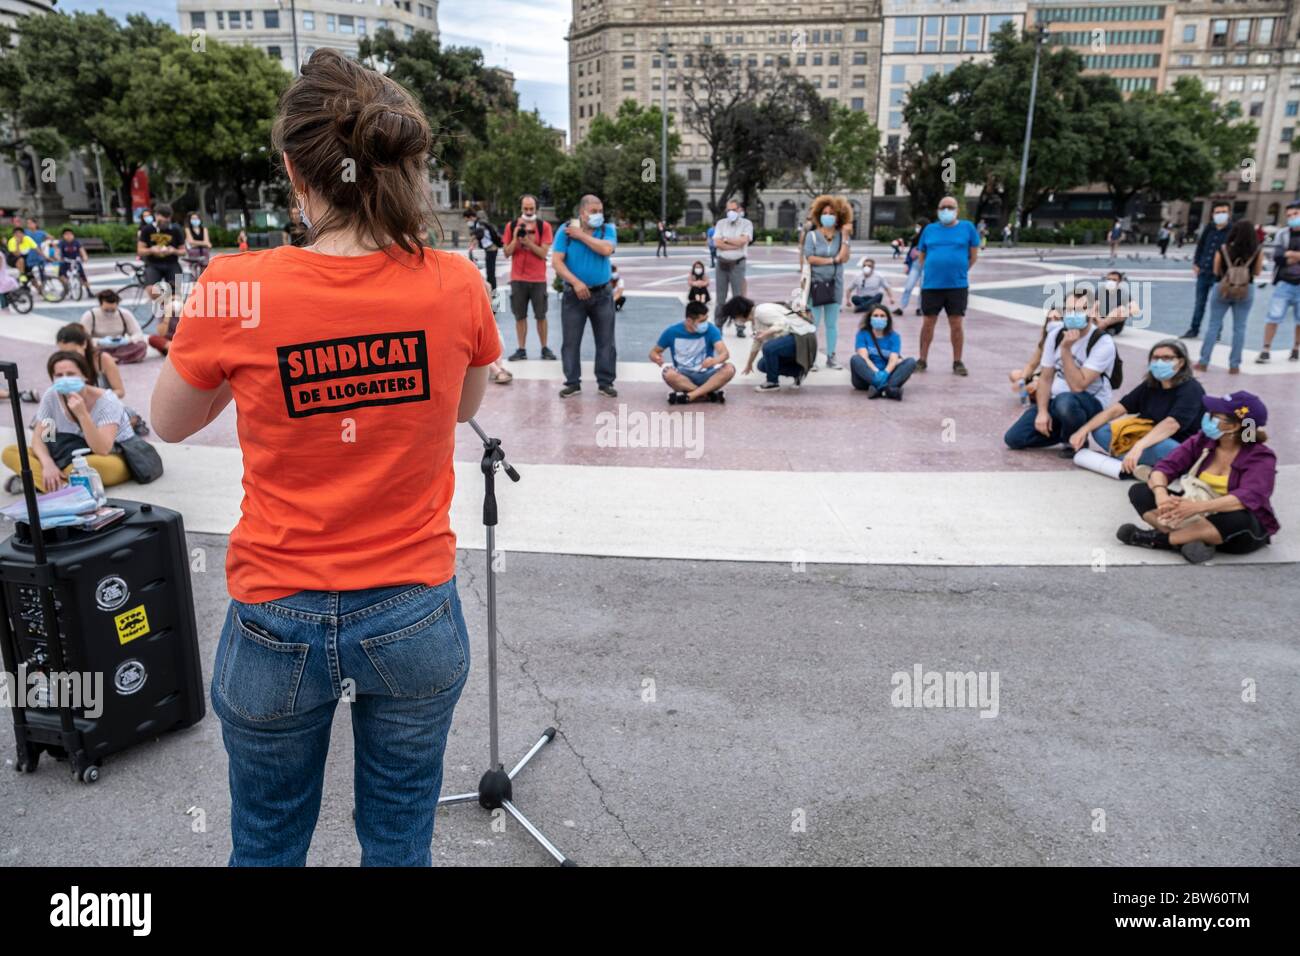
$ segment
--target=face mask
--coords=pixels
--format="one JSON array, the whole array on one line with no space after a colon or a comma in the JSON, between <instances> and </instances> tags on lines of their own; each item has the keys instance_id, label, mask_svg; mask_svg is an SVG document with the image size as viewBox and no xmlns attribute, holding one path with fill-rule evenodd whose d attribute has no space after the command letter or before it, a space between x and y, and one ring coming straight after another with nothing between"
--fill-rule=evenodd
<instances>
[{"instance_id":1,"label":"face mask","mask_svg":"<svg viewBox=\"0 0 1300 956\"><path fill-rule=\"evenodd\" d=\"M1119 285L1118 280L1106 280L1105 285L1106 289L1112 291L1117 289Z\"/></svg>"},{"instance_id":2,"label":"face mask","mask_svg":"<svg viewBox=\"0 0 1300 956\"><path fill-rule=\"evenodd\" d=\"M938 210L938 218L941 223L946 225L955 222L957 217L957 212L953 209L943 208Z\"/></svg>"},{"instance_id":3,"label":"face mask","mask_svg":"<svg viewBox=\"0 0 1300 956\"><path fill-rule=\"evenodd\" d=\"M1290 229L1300 229L1300 216L1295 217L1291 217L1287 219L1287 224Z\"/></svg>"},{"instance_id":4,"label":"face mask","mask_svg":"<svg viewBox=\"0 0 1300 956\"><path fill-rule=\"evenodd\" d=\"M67 395L79 392L84 388L85 384L84 380L76 376L61 376L53 380L53 386L55 391L62 395Z\"/></svg>"},{"instance_id":5,"label":"face mask","mask_svg":"<svg viewBox=\"0 0 1300 956\"><path fill-rule=\"evenodd\" d=\"M1225 213L1217 213L1213 215L1213 220L1216 226L1221 228L1227 224L1229 220L1229 215Z\"/></svg>"},{"instance_id":6,"label":"face mask","mask_svg":"<svg viewBox=\"0 0 1300 956\"><path fill-rule=\"evenodd\" d=\"M870 266L864 266L862 270L863 277L870 276L874 269Z\"/></svg>"},{"instance_id":7,"label":"face mask","mask_svg":"<svg viewBox=\"0 0 1300 956\"><path fill-rule=\"evenodd\" d=\"M693 334L705 334L707 330L708 324L707 320L701 319L696 322L692 331Z\"/></svg>"},{"instance_id":8,"label":"face mask","mask_svg":"<svg viewBox=\"0 0 1300 956\"><path fill-rule=\"evenodd\" d=\"M695 276L701 276L705 273L702 267L698 267L693 270Z\"/></svg>"},{"instance_id":9,"label":"face mask","mask_svg":"<svg viewBox=\"0 0 1300 956\"><path fill-rule=\"evenodd\" d=\"M146 224L151 226L154 225L155 221L154 217L151 215L142 217L142 221Z\"/></svg>"},{"instance_id":10,"label":"face mask","mask_svg":"<svg viewBox=\"0 0 1300 956\"><path fill-rule=\"evenodd\" d=\"M726 217L728 221L732 222L736 221L739 217L739 212L736 210L727 210Z\"/></svg>"},{"instance_id":11,"label":"face mask","mask_svg":"<svg viewBox=\"0 0 1300 956\"><path fill-rule=\"evenodd\" d=\"M1084 328L1088 324L1087 314L1078 312L1064 313L1063 322L1065 328L1071 330L1079 330Z\"/></svg>"},{"instance_id":12,"label":"face mask","mask_svg":"<svg viewBox=\"0 0 1300 956\"><path fill-rule=\"evenodd\" d=\"M825 228L830 228L834 226L836 222L836 216L829 214L824 214L819 217L820 224Z\"/></svg>"},{"instance_id":13,"label":"face mask","mask_svg":"<svg viewBox=\"0 0 1300 956\"><path fill-rule=\"evenodd\" d=\"M888 325L888 319L878 316L874 316L870 318L870 323L874 330L883 331Z\"/></svg>"},{"instance_id":14,"label":"face mask","mask_svg":"<svg viewBox=\"0 0 1300 956\"><path fill-rule=\"evenodd\" d=\"M193 217L190 221L191 226L196 228L200 226L202 220Z\"/></svg>"},{"instance_id":15,"label":"face mask","mask_svg":"<svg viewBox=\"0 0 1300 956\"><path fill-rule=\"evenodd\" d=\"M1217 420L1210 415L1210 413L1205 412L1201 421L1201 429L1205 436L1212 440L1218 440L1223 436L1223 432Z\"/></svg>"},{"instance_id":16,"label":"face mask","mask_svg":"<svg viewBox=\"0 0 1300 956\"><path fill-rule=\"evenodd\" d=\"M521 218L530 223L536 219L536 213L523 213Z\"/></svg>"},{"instance_id":17,"label":"face mask","mask_svg":"<svg viewBox=\"0 0 1300 956\"><path fill-rule=\"evenodd\" d=\"M593 213L586 218L589 226L594 229L598 229L602 227L604 223L604 218L603 213Z\"/></svg>"},{"instance_id":18,"label":"face mask","mask_svg":"<svg viewBox=\"0 0 1300 956\"><path fill-rule=\"evenodd\" d=\"M1166 381L1172 378L1175 373L1175 361L1164 359L1152 359L1149 364L1149 370L1152 376L1160 381Z\"/></svg>"}]
</instances>

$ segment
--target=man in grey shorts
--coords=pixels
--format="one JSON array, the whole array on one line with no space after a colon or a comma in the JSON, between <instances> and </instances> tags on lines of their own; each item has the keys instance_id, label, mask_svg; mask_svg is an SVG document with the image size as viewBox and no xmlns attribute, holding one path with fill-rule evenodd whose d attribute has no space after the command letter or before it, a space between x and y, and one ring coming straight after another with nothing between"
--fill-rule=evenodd
<instances>
[{"instance_id":1,"label":"man in grey shorts","mask_svg":"<svg viewBox=\"0 0 1300 956\"><path fill-rule=\"evenodd\" d=\"M541 359L556 360L556 355L547 346L547 314L548 294L546 278L547 254L553 240L552 226L537 216L537 202L534 196L525 195L520 199L521 213L516 220L507 224L503 238L505 255L511 259L511 308L515 318L518 347L508 358L513 361L526 359L527 323L528 306L531 301L541 347Z\"/></svg>"}]
</instances>

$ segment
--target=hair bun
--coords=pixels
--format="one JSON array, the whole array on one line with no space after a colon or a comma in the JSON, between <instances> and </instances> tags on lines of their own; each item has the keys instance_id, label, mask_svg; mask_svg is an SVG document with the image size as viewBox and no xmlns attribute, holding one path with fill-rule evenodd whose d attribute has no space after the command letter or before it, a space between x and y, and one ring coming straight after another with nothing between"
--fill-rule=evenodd
<instances>
[{"instance_id":1,"label":"hair bun","mask_svg":"<svg viewBox=\"0 0 1300 956\"><path fill-rule=\"evenodd\" d=\"M358 160L376 165L389 165L426 154L431 146L429 129L422 116L408 106L382 102L373 102L350 114L352 127L350 139Z\"/></svg>"}]
</instances>

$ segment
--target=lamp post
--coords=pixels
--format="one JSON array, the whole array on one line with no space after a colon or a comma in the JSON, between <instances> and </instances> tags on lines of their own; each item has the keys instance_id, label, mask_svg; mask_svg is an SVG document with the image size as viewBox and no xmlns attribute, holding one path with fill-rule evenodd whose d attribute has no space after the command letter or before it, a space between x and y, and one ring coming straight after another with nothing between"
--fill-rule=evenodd
<instances>
[{"instance_id":1,"label":"lamp post","mask_svg":"<svg viewBox=\"0 0 1300 956\"><path fill-rule=\"evenodd\" d=\"M297 28L296 5L296 0L289 0L289 5L291 17L291 29L294 52L294 69L295 75L300 74L300 62L298 44ZM277 6L283 10L284 0L277 0Z\"/></svg>"},{"instance_id":2,"label":"lamp post","mask_svg":"<svg viewBox=\"0 0 1300 956\"><path fill-rule=\"evenodd\" d=\"M1046 41L1049 32L1046 23L1039 21L1035 36L1035 51L1030 93L1020 169L1017 200L1013 223L1013 234L1015 241L1019 240L1020 223L1023 210L1025 187L1032 130L1041 50Z\"/></svg>"},{"instance_id":3,"label":"lamp post","mask_svg":"<svg viewBox=\"0 0 1300 956\"><path fill-rule=\"evenodd\" d=\"M668 53L669 45L667 31L662 33L660 45L658 49L661 56L662 79L661 100L661 160L659 174L661 186L661 198L660 219L667 228L667 207L668 161L667 139L668 135L667 105Z\"/></svg>"}]
</instances>

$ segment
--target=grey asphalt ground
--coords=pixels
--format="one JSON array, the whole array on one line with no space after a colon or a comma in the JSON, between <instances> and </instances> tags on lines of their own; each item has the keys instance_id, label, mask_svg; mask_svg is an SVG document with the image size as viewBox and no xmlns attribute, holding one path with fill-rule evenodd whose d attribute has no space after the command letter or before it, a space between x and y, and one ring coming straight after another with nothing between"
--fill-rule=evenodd
<instances>
[{"instance_id":1,"label":"grey asphalt ground","mask_svg":"<svg viewBox=\"0 0 1300 956\"><path fill-rule=\"evenodd\" d=\"M1270 865L1299 863L1300 646L1295 566L1212 566L1126 569L841 567L615 559L510 553L500 579L502 758L510 767L551 723L562 732L516 780L516 802L559 846L583 864ZM13 773L11 719L0 720L0 863L7 865L224 865L229 849L226 762L218 720L210 712L201 724L110 758L95 786L75 784L62 765L45 758L35 776ZM485 581L482 552L461 552L459 581L475 657L448 746L445 793L472 790L487 763ZM432 849L437 865L543 865L549 860L512 819L497 833L487 812L470 804L440 811ZM988 720L972 709L905 709L891 706L891 674L923 669L999 672L999 714ZM361 856L351 825L351 733L340 705L327 773L325 798L309 864L355 865ZM208 571L193 575L206 686L225 608L225 537L192 534L189 545L206 549ZM204 809L207 832L192 833L190 806ZM1242 702L1245 679L1255 681L1257 701ZM1105 832L1093 832L1097 809L1105 812Z\"/></svg>"}]
</instances>

